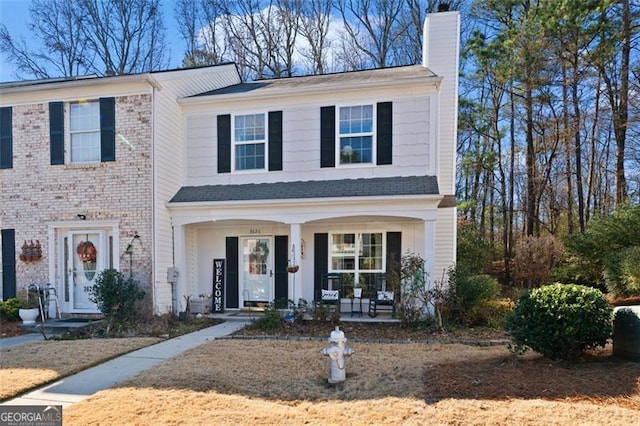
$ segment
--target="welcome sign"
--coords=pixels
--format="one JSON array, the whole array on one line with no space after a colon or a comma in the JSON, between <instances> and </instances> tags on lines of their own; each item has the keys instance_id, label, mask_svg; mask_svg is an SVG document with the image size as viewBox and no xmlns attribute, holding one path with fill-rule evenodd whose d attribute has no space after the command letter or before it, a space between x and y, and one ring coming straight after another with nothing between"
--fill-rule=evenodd
<instances>
[{"instance_id":1,"label":"welcome sign","mask_svg":"<svg viewBox=\"0 0 640 426\"><path fill-rule=\"evenodd\" d=\"M214 259L213 264L213 313L219 313L224 312L224 294L225 272L225 259Z\"/></svg>"}]
</instances>

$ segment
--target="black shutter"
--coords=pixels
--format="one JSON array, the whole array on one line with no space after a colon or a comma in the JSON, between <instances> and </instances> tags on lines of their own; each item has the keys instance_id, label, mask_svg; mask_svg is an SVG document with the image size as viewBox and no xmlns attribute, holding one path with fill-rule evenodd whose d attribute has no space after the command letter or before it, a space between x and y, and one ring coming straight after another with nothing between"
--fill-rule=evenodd
<instances>
[{"instance_id":1,"label":"black shutter","mask_svg":"<svg viewBox=\"0 0 640 426\"><path fill-rule=\"evenodd\" d=\"M318 300L322 287L322 275L328 272L328 233L318 233L314 235L314 294L315 300Z\"/></svg>"},{"instance_id":2,"label":"black shutter","mask_svg":"<svg viewBox=\"0 0 640 426\"><path fill-rule=\"evenodd\" d=\"M275 300L281 300L288 301L288 274L287 270L289 249L288 248L288 236L284 235L285 236L275 236L275 256L274 260L275 264Z\"/></svg>"},{"instance_id":3,"label":"black shutter","mask_svg":"<svg viewBox=\"0 0 640 426\"><path fill-rule=\"evenodd\" d=\"M386 272L389 273L393 270L397 273L398 277L400 276L401 256L401 252L402 248L401 243L401 232L387 232L386 236L387 248L386 257L387 255L387 268Z\"/></svg>"},{"instance_id":4,"label":"black shutter","mask_svg":"<svg viewBox=\"0 0 640 426\"><path fill-rule=\"evenodd\" d=\"M392 164L392 102L383 102L377 104L377 127L376 131L377 141L377 165L388 165Z\"/></svg>"},{"instance_id":5,"label":"black shutter","mask_svg":"<svg viewBox=\"0 0 640 426\"><path fill-rule=\"evenodd\" d=\"M238 308L239 292L239 272L238 257L239 253L238 248L238 237L226 237L226 263L227 267L226 274L226 289L225 293L226 299L226 308Z\"/></svg>"},{"instance_id":6,"label":"black shutter","mask_svg":"<svg viewBox=\"0 0 640 426\"><path fill-rule=\"evenodd\" d=\"M280 171L283 169L282 162L282 111L271 111L268 115L268 125L269 129L268 144L268 171Z\"/></svg>"},{"instance_id":7,"label":"black shutter","mask_svg":"<svg viewBox=\"0 0 640 426\"><path fill-rule=\"evenodd\" d=\"M12 147L12 107L2 107L0 110L0 169L11 169L13 156Z\"/></svg>"},{"instance_id":8,"label":"black shutter","mask_svg":"<svg viewBox=\"0 0 640 426\"><path fill-rule=\"evenodd\" d=\"M116 161L115 131L115 98L100 98L100 116L101 138L101 162Z\"/></svg>"},{"instance_id":9,"label":"black shutter","mask_svg":"<svg viewBox=\"0 0 640 426\"><path fill-rule=\"evenodd\" d=\"M16 263L15 240L15 229L2 229L0 235L2 243L1 252L2 250L2 273L3 281L2 285L3 295L3 299L6 300L9 298L16 297Z\"/></svg>"},{"instance_id":10,"label":"black shutter","mask_svg":"<svg viewBox=\"0 0 640 426\"><path fill-rule=\"evenodd\" d=\"M217 115L217 137L218 173L231 173L231 117L228 113L227 115Z\"/></svg>"},{"instance_id":11,"label":"black shutter","mask_svg":"<svg viewBox=\"0 0 640 426\"><path fill-rule=\"evenodd\" d=\"M63 102L50 102L49 105L50 155L50 165L60 165L64 164L64 107Z\"/></svg>"},{"instance_id":12,"label":"black shutter","mask_svg":"<svg viewBox=\"0 0 640 426\"><path fill-rule=\"evenodd\" d=\"M335 167L335 106L329 106L327 107L321 107L321 168Z\"/></svg>"}]
</instances>

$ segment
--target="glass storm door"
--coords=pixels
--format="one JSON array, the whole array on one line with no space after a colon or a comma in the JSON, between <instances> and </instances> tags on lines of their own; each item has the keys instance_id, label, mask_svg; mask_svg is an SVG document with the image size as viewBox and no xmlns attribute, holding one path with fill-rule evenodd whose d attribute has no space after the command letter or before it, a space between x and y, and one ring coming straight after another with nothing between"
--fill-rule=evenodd
<instances>
[{"instance_id":1,"label":"glass storm door","mask_svg":"<svg viewBox=\"0 0 640 426\"><path fill-rule=\"evenodd\" d=\"M241 260L242 268L241 283L243 303L244 307L266 307L273 298L273 270L271 250L272 242L271 238L267 237L249 237L242 239Z\"/></svg>"},{"instance_id":2,"label":"glass storm door","mask_svg":"<svg viewBox=\"0 0 640 426\"><path fill-rule=\"evenodd\" d=\"M95 280L100 271L105 269L105 236L104 232L98 231L81 232L72 231L68 239L70 246L68 249L70 260L68 274L69 274L68 281L71 284L69 293L71 306L71 310L93 311L97 311L97 305L90 300L91 294Z\"/></svg>"}]
</instances>

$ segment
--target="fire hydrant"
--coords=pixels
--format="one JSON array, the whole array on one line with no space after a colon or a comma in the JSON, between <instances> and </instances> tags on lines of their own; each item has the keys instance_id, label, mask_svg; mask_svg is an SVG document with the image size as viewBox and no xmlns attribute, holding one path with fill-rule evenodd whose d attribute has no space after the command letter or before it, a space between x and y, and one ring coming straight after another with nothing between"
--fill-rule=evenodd
<instances>
[{"instance_id":1,"label":"fire hydrant","mask_svg":"<svg viewBox=\"0 0 640 426\"><path fill-rule=\"evenodd\" d=\"M344 382L346 378L345 357L353 354L354 352L351 348L345 347L346 340L344 333L336 326L335 330L331 332L330 336L328 339L330 346L322 350L322 353L329 356L330 360L330 376L328 380L329 384L335 384Z\"/></svg>"}]
</instances>

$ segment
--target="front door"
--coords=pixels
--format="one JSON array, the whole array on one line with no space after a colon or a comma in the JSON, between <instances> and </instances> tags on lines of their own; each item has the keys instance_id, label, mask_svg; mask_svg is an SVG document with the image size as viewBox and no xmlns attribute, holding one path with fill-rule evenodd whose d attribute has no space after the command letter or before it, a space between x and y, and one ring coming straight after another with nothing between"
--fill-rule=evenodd
<instances>
[{"instance_id":1,"label":"front door","mask_svg":"<svg viewBox=\"0 0 640 426\"><path fill-rule=\"evenodd\" d=\"M247 237L242 239L241 256L242 267L241 280L241 291L244 307L266 307L273 298L273 272L272 239L269 237Z\"/></svg>"},{"instance_id":2,"label":"front door","mask_svg":"<svg viewBox=\"0 0 640 426\"><path fill-rule=\"evenodd\" d=\"M68 281L70 284L68 293L71 311L90 312L97 312L97 305L91 301L91 294L96 279L98 275L106 266L106 236L104 231L71 231L68 240L70 245L66 251L69 255L68 264Z\"/></svg>"}]
</instances>

